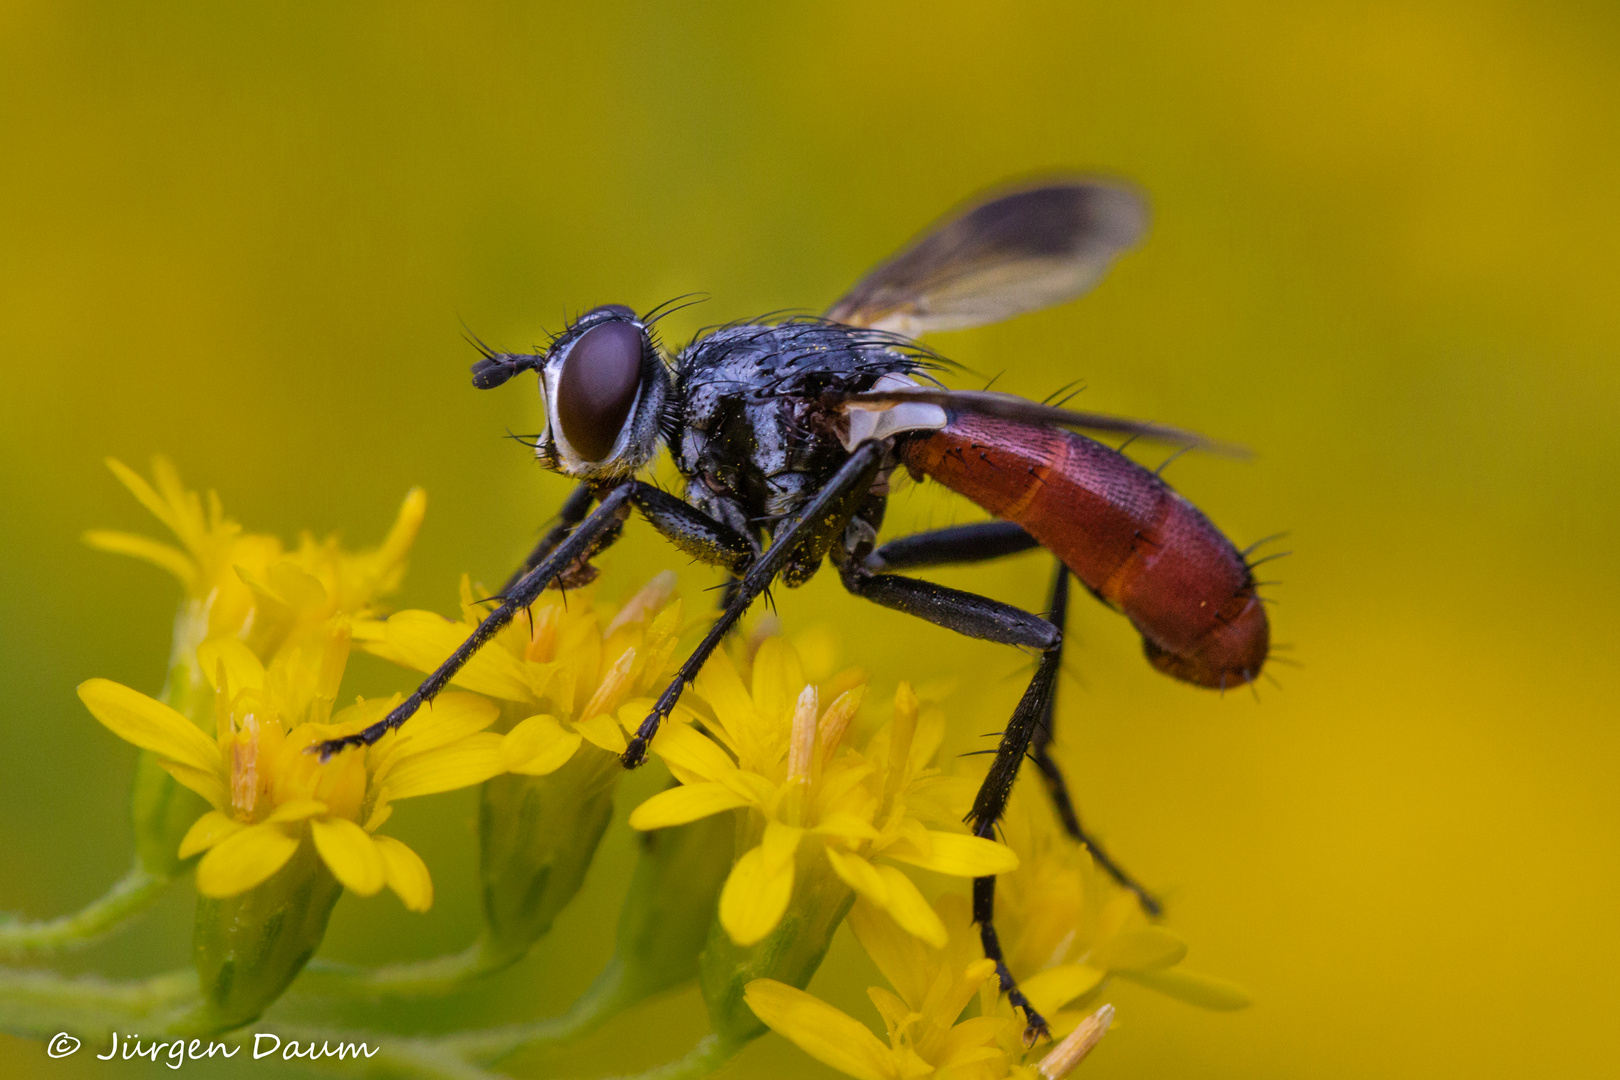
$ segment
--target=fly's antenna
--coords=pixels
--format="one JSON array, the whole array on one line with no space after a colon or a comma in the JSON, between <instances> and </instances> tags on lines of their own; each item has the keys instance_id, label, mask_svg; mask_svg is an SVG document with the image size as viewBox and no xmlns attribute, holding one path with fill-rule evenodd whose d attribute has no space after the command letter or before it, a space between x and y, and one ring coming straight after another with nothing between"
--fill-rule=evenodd
<instances>
[{"instance_id":1,"label":"fly's antenna","mask_svg":"<svg viewBox=\"0 0 1620 1080\"><path fill-rule=\"evenodd\" d=\"M545 357L541 355L500 353L487 352L485 358L471 366L474 386L480 389L487 389L499 386L521 372L528 370L538 370L543 366Z\"/></svg>"}]
</instances>

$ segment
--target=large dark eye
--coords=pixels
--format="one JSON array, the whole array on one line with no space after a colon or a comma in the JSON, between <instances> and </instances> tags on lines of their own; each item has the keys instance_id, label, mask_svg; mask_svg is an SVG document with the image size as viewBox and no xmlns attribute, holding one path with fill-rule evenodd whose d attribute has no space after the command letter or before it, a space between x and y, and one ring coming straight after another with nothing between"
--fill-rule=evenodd
<instances>
[{"instance_id":1,"label":"large dark eye","mask_svg":"<svg viewBox=\"0 0 1620 1080\"><path fill-rule=\"evenodd\" d=\"M642 332L629 322L613 321L588 329L571 347L558 378L556 393L556 413L567 441L581 457L589 461L602 461L609 456L629 413L639 387L642 354Z\"/></svg>"}]
</instances>

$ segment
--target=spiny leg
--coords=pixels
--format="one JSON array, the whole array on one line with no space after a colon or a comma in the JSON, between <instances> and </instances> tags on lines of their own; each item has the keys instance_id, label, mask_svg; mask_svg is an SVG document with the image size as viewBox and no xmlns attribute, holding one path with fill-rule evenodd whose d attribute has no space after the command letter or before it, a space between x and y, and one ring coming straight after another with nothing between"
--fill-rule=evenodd
<instances>
[{"instance_id":1,"label":"spiny leg","mask_svg":"<svg viewBox=\"0 0 1620 1080\"><path fill-rule=\"evenodd\" d=\"M621 759L628 768L644 763L647 746L663 721L674 708L686 686L691 683L728 631L772 582L806 536L824 530L830 521L841 516L846 521L855 504L871 485L883 458L880 446L868 442L856 448L834 476L797 515L777 529L769 546L748 568L730 602L694 651L690 654L630 741Z\"/></svg>"},{"instance_id":2,"label":"spiny leg","mask_svg":"<svg viewBox=\"0 0 1620 1080\"><path fill-rule=\"evenodd\" d=\"M985 561L1037 548L1039 543L1015 522L996 520L903 536L885 543L860 560L863 569L873 572L888 569L920 569L943 565ZM1050 752L1055 716L1056 690L1054 686L1046 711L1034 735L1029 754L1041 773L1051 799L1066 832L1089 849L1095 861L1122 886L1133 893L1150 916L1162 914L1162 904L1115 861L1099 843L1085 833L1058 765ZM1069 571L1060 561L1055 572L1048 607L1048 619L1061 630L1065 630L1069 588Z\"/></svg>"},{"instance_id":3,"label":"spiny leg","mask_svg":"<svg viewBox=\"0 0 1620 1080\"><path fill-rule=\"evenodd\" d=\"M501 592L503 596L513 590L526 574L530 572L566 538L569 534L586 516L595 497L589 484L581 482L564 502L557 516L557 522L541 538L519 568L514 571L502 587Z\"/></svg>"},{"instance_id":4,"label":"spiny leg","mask_svg":"<svg viewBox=\"0 0 1620 1080\"><path fill-rule=\"evenodd\" d=\"M1030 756L1045 781L1049 796L1066 831L1089 850L1094 860L1121 886L1134 894L1147 914L1156 917L1162 913L1162 904L1116 862L1099 843L1085 832L1059 766L1051 754L1050 747L1053 738L1057 692L1055 687L1047 699L1046 712L1036 730L1030 748ZM1066 626L1069 570L1059 561L1054 577L1049 601L1048 618L1061 632Z\"/></svg>"},{"instance_id":5,"label":"spiny leg","mask_svg":"<svg viewBox=\"0 0 1620 1080\"><path fill-rule=\"evenodd\" d=\"M925 581L898 576L869 574L853 559L846 559L840 568L844 585L854 594L969 636L1009 645L1040 649L1042 659L1004 731L987 775L967 816L975 835L993 839L1022 762L1048 710L1057 675L1062 639L1061 629L1044 618L991 599ZM1019 989L1005 959L993 921L995 878L991 876L974 879L974 920L978 923L985 956L996 963L1000 986L1012 1005L1023 1010L1026 1017L1026 1041L1047 1034L1047 1023Z\"/></svg>"},{"instance_id":6,"label":"spiny leg","mask_svg":"<svg viewBox=\"0 0 1620 1080\"><path fill-rule=\"evenodd\" d=\"M400 725L441 691L484 643L532 603L565 570L613 541L628 512L633 486L622 485L604 494L599 505L548 555L503 596L502 603L482 621L472 634L401 704L380 721L355 734L319 743L310 749L325 758L348 747L370 745Z\"/></svg>"}]
</instances>

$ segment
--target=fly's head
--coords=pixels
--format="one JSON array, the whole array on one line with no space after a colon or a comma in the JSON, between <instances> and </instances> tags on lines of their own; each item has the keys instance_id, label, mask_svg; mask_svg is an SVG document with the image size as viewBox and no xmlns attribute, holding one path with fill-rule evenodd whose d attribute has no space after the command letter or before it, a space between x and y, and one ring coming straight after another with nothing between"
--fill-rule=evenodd
<instances>
[{"instance_id":1,"label":"fly's head","mask_svg":"<svg viewBox=\"0 0 1620 1080\"><path fill-rule=\"evenodd\" d=\"M661 416L670 391L670 377L647 325L628 306L604 305L585 313L554 339L542 355L491 353L472 367L474 386L494 388L524 370L537 370L547 415L547 427L536 444L537 459L549 469L580 479L610 479L629 476L651 460L658 448Z\"/></svg>"}]
</instances>

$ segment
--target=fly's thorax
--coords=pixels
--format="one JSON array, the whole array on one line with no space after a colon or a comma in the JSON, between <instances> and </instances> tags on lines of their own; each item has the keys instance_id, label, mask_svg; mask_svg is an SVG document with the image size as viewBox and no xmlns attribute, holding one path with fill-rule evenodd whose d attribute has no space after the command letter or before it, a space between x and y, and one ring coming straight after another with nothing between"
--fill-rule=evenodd
<instances>
[{"instance_id":1,"label":"fly's thorax","mask_svg":"<svg viewBox=\"0 0 1620 1080\"><path fill-rule=\"evenodd\" d=\"M774 325L752 324L724 328L694 342L677 358L672 431L677 463L688 481L688 498L713 513L717 505L728 504L753 523L756 531L798 511L833 475L849 456L842 434L848 428L841 414L823 403L824 395L866 391L888 376L903 376L924 366L893 337L813 319Z\"/></svg>"}]
</instances>

